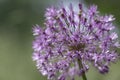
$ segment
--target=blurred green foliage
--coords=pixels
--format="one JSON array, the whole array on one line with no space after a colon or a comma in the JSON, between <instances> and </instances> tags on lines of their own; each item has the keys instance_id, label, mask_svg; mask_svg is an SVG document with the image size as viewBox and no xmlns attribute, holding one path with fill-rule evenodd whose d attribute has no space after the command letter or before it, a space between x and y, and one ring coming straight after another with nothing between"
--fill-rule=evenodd
<instances>
[{"instance_id":1,"label":"blurred green foliage","mask_svg":"<svg viewBox=\"0 0 120 80\"><path fill-rule=\"evenodd\" d=\"M36 24L40 24L43 25L44 17L43 18L44 14L45 8L51 5L52 3L52 5L58 1L56 0L14 0L0 0L0 80L46 80L46 78L42 76L41 75L36 68L34 63L31 58L32 54L32 42L33 38L32 33L32 26ZM120 21L120 0L85 0L85 1L88 5L93 4L99 5L98 6L99 9L103 14L106 13L115 15L116 19L116 22L119 29ZM119 80L120 76L119 68L120 64L120 62L116 63L118 64L112 64L110 71L110 73L106 75L99 75L95 69L91 69L87 74L88 80Z\"/></svg>"}]
</instances>

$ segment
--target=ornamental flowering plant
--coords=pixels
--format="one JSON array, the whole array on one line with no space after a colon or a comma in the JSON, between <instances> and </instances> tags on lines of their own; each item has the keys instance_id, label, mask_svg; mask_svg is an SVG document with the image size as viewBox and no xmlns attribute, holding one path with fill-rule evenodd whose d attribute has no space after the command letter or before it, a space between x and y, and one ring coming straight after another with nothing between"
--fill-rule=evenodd
<instances>
[{"instance_id":1,"label":"ornamental flowering plant","mask_svg":"<svg viewBox=\"0 0 120 80\"><path fill-rule=\"evenodd\" d=\"M42 28L38 25L34 26L33 29L33 34L35 38L33 42L33 47L34 51L32 57L35 62L36 60L36 65L39 71L43 75L48 77L48 80L74 80L76 76L80 76L84 79L82 80L87 80L85 73L89 70L89 66L92 65L101 73L103 74L108 73L109 69L109 66L111 62L115 62L119 56L118 55L117 50L115 49L120 47L118 40L118 36L117 35L114 31L115 26L111 23L116 19L111 15L109 15L101 16L97 10L97 6L94 5L89 7L88 9L84 8L80 3L77 8L79 9L75 10L71 3L67 8L61 7L62 8L57 8L53 7L47 8L45 15L45 26L46 27Z\"/></svg>"}]
</instances>

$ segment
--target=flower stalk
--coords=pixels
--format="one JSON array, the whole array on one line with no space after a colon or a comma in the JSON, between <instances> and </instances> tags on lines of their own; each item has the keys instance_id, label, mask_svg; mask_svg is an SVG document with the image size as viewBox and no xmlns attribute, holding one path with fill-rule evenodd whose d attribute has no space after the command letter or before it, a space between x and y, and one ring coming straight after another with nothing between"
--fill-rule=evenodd
<instances>
[{"instance_id":1,"label":"flower stalk","mask_svg":"<svg viewBox=\"0 0 120 80\"><path fill-rule=\"evenodd\" d=\"M87 78L85 72L83 68L82 62L78 57L78 63L80 71L82 69L83 70L81 75L83 80L87 80Z\"/></svg>"}]
</instances>

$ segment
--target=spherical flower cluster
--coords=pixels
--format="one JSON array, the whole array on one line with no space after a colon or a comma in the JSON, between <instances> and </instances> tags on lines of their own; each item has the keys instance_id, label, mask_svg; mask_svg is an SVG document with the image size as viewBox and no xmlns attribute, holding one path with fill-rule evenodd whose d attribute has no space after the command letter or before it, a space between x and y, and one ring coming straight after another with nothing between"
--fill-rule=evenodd
<instances>
[{"instance_id":1,"label":"spherical flower cluster","mask_svg":"<svg viewBox=\"0 0 120 80\"><path fill-rule=\"evenodd\" d=\"M111 62L115 62L118 57L118 55L116 49L120 47L117 34L113 31L115 27L112 23L113 22L115 18L111 15L100 16L98 11L97 10L97 6L94 5L89 7L88 9L84 9L84 7L80 4L79 3L78 10L75 10L73 6L71 5L67 8L63 7L59 9L54 7L48 8L47 9L45 15L45 28L43 29L38 25L36 25L33 29L33 34L35 38L33 42L33 50L34 48L33 56L33 60L36 61L36 65L38 69L42 74L42 75L46 75L50 80L74 80L75 76L80 76L82 75L89 70L89 65L93 65L100 73L104 74L108 72L109 70L109 65Z\"/></svg>"}]
</instances>

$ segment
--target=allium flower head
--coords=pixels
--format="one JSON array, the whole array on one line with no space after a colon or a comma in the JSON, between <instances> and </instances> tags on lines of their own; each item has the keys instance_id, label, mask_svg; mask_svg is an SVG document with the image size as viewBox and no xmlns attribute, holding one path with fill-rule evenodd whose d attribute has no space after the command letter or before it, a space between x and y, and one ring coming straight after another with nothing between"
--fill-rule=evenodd
<instances>
[{"instance_id":1,"label":"allium flower head","mask_svg":"<svg viewBox=\"0 0 120 80\"><path fill-rule=\"evenodd\" d=\"M36 65L39 71L44 75L48 76L48 79L54 80L73 80L76 75L80 76L89 70L89 65L93 65L100 73L104 74L108 72L109 70L109 65L111 62L115 62L118 57L118 55L115 49L120 47L117 34L114 31L115 26L111 23L113 22L115 18L111 15L100 16L98 11L97 10L97 6L94 5L89 7L87 10L80 4L79 3L78 10L79 11L75 11L73 6L71 4L67 9L63 7L59 9L54 7L48 8L47 9L45 15L45 28L43 29L37 25L33 28L33 35L35 36L35 40L33 42L33 50L34 48L33 56L33 60L36 61Z\"/></svg>"}]
</instances>

